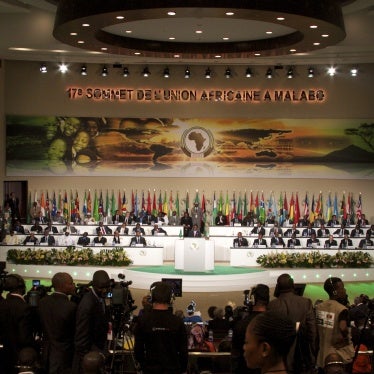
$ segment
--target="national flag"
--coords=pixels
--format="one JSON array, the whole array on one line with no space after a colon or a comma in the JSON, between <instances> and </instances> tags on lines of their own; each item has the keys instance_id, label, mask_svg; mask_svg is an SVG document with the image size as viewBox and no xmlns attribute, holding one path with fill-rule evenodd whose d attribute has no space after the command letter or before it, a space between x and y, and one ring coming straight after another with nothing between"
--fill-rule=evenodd
<instances>
[{"instance_id":1,"label":"national flag","mask_svg":"<svg viewBox=\"0 0 374 374\"><path fill-rule=\"evenodd\" d=\"M114 190L112 190L111 203L111 215L113 216L115 215L117 210L115 194L114 195Z\"/></svg>"},{"instance_id":2,"label":"national flag","mask_svg":"<svg viewBox=\"0 0 374 374\"><path fill-rule=\"evenodd\" d=\"M44 217L45 215L46 202L45 201L44 192L42 192L41 197L40 203L42 216Z\"/></svg>"},{"instance_id":3,"label":"national flag","mask_svg":"<svg viewBox=\"0 0 374 374\"><path fill-rule=\"evenodd\" d=\"M105 209L105 211L108 217L111 216L111 210L110 206L109 193L107 188L106 194Z\"/></svg>"},{"instance_id":4,"label":"national flag","mask_svg":"<svg viewBox=\"0 0 374 374\"><path fill-rule=\"evenodd\" d=\"M58 204L57 206L57 210L61 212L63 209L63 198L60 190L59 193L57 204Z\"/></svg>"},{"instance_id":5,"label":"national flag","mask_svg":"<svg viewBox=\"0 0 374 374\"><path fill-rule=\"evenodd\" d=\"M95 221L99 221L100 220L99 209L99 203L97 195L97 191L95 190L94 198L94 202L92 216L95 220Z\"/></svg>"},{"instance_id":6,"label":"national flag","mask_svg":"<svg viewBox=\"0 0 374 374\"><path fill-rule=\"evenodd\" d=\"M260 218L259 213L260 213L259 210L259 200L258 191L256 196L255 203L255 212L254 210L255 215L258 219Z\"/></svg>"},{"instance_id":7,"label":"national flag","mask_svg":"<svg viewBox=\"0 0 374 374\"><path fill-rule=\"evenodd\" d=\"M218 209L218 204L216 198L216 193L214 190L213 201L212 218L212 225L214 225L216 217L217 217Z\"/></svg>"},{"instance_id":8,"label":"national flag","mask_svg":"<svg viewBox=\"0 0 374 374\"><path fill-rule=\"evenodd\" d=\"M89 188L87 199L87 213L93 214L92 213L92 203L90 190Z\"/></svg>"},{"instance_id":9,"label":"national flag","mask_svg":"<svg viewBox=\"0 0 374 374\"><path fill-rule=\"evenodd\" d=\"M76 210L75 209L75 201L72 190L71 189L70 200L70 207L69 218L72 222L74 220L70 217L74 216Z\"/></svg>"},{"instance_id":10,"label":"national flag","mask_svg":"<svg viewBox=\"0 0 374 374\"><path fill-rule=\"evenodd\" d=\"M200 201L199 194L198 190L196 188L196 193L195 197L194 204L196 203L200 205Z\"/></svg>"},{"instance_id":11,"label":"national flag","mask_svg":"<svg viewBox=\"0 0 374 374\"><path fill-rule=\"evenodd\" d=\"M135 217L137 217L139 213L138 203L138 199L137 190L135 192L134 202L133 209Z\"/></svg>"},{"instance_id":12,"label":"national flag","mask_svg":"<svg viewBox=\"0 0 374 374\"><path fill-rule=\"evenodd\" d=\"M134 192L132 189L131 196L131 206L132 212L135 212L135 197Z\"/></svg>"},{"instance_id":13,"label":"national flag","mask_svg":"<svg viewBox=\"0 0 374 374\"><path fill-rule=\"evenodd\" d=\"M63 202L63 217L66 219L64 220L68 220L69 210L68 199L66 190L65 190Z\"/></svg>"},{"instance_id":14,"label":"national flag","mask_svg":"<svg viewBox=\"0 0 374 374\"><path fill-rule=\"evenodd\" d=\"M337 218L339 214L338 207L338 202L337 193L335 192L334 202L333 211L333 216L334 214Z\"/></svg>"},{"instance_id":15,"label":"national flag","mask_svg":"<svg viewBox=\"0 0 374 374\"><path fill-rule=\"evenodd\" d=\"M50 216L50 201L48 192L47 190L46 197L46 216L49 220Z\"/></svg>"},{"instance_id":16,"label":"national flag","mask_svg":"<svg viewBox=\"0 0 374 374\"><path fill-rule=\"evenodd\" d=\"M345 219L349 218L351 207L351 202L350 193L348 193L347 200L347 202L345 206L345 215L344 217Z\"/></svg>"},{"instance_id":17,"label":"national flag","mask_svg":"<svg viewBox=\"0 0 374 374\"><path fill-rule=\"evenodd\" d=\"M167 197L167 193L165 190L164 195L164 196L162 208L162 212L166 214L167 216L169 212L169 207Z\"/></svg>"},{"instance_id":18,"label":"national flag","mask_svg":"<svg viewBox=\"0 0 374 374\"><path fill-rule=\"evenodd\" d=\"M172 190L170 191L169 200L169 213L171 216L171 212L172 213L174 209L173 205L173 201Z\"/></svg>"},{"instance_id":19,"label":"national flag","mask_svg":"<svg viewBox=\"0 0 374 374\"><path fill-rule=\"evenodd\" d=\"M292 222L294 221L295 203L294 199L294 195L292 192L289 208L289 217Z\"/></svg>"},{"instance_id":20,"label":"national flag","mask_svg":"<svg viewBox=\"0 0 374 374\"><path fill-rule=\"evenodd\" d=\"M162 212L163 210L163 202L161 192L160 190L158 201L158 212Z\"/></svg>"},{"instance_id":21,"label":"national flag","mask_svg":"<svg viewBox=\"0 0 374 374\"><path fill-rule=\"evenodd\" d=\"M175 204L175 208L177 216L178 217L180 217L180 213L179 200L179 192L177 192L177 194Z\"/></svg>"},{"instance_id":22,"label":"national flag","mask_svg":"<svg viewBox=\"0 0 374 374\"><path fill-rule=\"evenodd\" d=\"M56 195L54 191L53 195L52 204L52 213L51 211L52 216L55 216L57 213L57 206Z\"/></svg>"},{"instance_id":23,"label":"national flag","mask_svg":"<svg viewBox=\"0 0 374 374\"><path fill-rule=\"evenodd\" d=\"M314 213L316 217L317 216L321 213L322 213L322 192L320 192L318 198L315 209Z\"/></svg>"},{"instance_id":24,"label":"national flag","mask_svg":"<svg viewBox=\"0 0 374 374\"><path fill-rule=\"evenodd\" d=\"M274 192L273 192L270 194L274 197L272 198L273 204L273 212L275 219L278 219L278 208Z\"/></svg>"},{"instance_id":25,"label":"national flag","mask_svg":"<svg viewBox=\"0 0 374 374\"><path fill-rule=\"evenodd\" d=\"M123 194L122 203L122 210L123 212L127 211L127 202L125 190L124 190Z\"/></svg>"},{"instance_id":26,"label":"national flag","mask_svg":"<svg viewBox=\"0 0 374 374\"><path fill-rule=\"evenodd\" d=\"M228 195L228 191L227 190L226 197L225 206L223 216L224 214L227 218L227 220L229 219L230 211L230 204Z\"/></svg>"},{"instance_id":27,"label":"national flag","mask_svg":"<svg viewBox=\"0 0 374 374\"><path fill-rule=\"evenodd\" d=\"M296 193L295 207L295 211L294 216L295 214L294 220L293 222L297 224L298 224L298 223L300 219L300 208L299 204L298 193Z\"/></svg>"},{"instance_id":28,"label":"national flag","mask_svg":"<svg viewBox=\"0 0 374 374\"><path fill-rule=\"evenodd\" d=\"M251 190L250 201L250 210L255 216L256 211L255 204L253 196L253 192Z\"/></svg>"},{"instance_id":29,"label":"national flag","mask_svg":"<svg viewBox=\"0 0 374 374\"><path fill-rule=\"evenodd\" d=\"M241 195L241 193L239 193L238 201L237 206L237 211L239 220L242 220L243 218L243 205Z\"/></svg>"},{"instance_id":30,"label":"national flag","mask_svg":"<svg viewBox=\"0 0 374 374\"><path fill-rule=\"evenodd\" d=\"M279 225L282 226L284 221L283 208L283 196L281 191L280 193L278 202L279 212Z\"/></svg>"},{"instance_id":31,"label":"national flag","mask_svg":"<svg viewBox=\"0 0 374 374\"><path fill-rule=\"evenodd\" d=\"M157 201L156 197L155 188L154 191L152 205L152 214L153 216L157 216L158 214L157 205Z\"/></svg>"},{"instance_id":32,"label":"national flag","mask_svg":"<svg viewBox=\"0 0 374 374\"><path fill-rule=\"evenodd\" d=\"M185 211L188 212L189 212L189 195L188 190L186 194L185 205Z\"/></svg>"},{"instance_id":33,"label":"national flag","mask_svg":"<svg viewBox=\"0 0 374 374\"><path fill-rule=\"evenodd\" d=\"M202 198L201 207L203 214L202 220L204 223L205 225L207 216L206 211L206 202L204 193L203 192ZM204 224L204 228L207 228L207 224L206 227Z\"/></svg>"},{"instance_id":34,"label":"national flag","mask_svg":"<svg viewBox=\"0 0 374 374\"><path fill-rule=\"evenodd\" d=\"M340 213L343 217L345 219L347 218L346 213L346 206L345 197L345 193L343 193L343 195L341 203L341 209Z\"/></svg>"},{"instance_id":35,"label":"national flag","mask_svg":"<svg viewBox=\"0 0 374 374\"><path fill-rule=\"evenodd\" d=\"M331 220L332 216L332 204L331 193L330 191L327 199L326 208L326 217L325 215L326 221L327 221Z\"/></svg>"},{"instance_id":36,"label":"national flag","mask_svg":"<svg viewBox=\"0 0 374 374\"><path fill-rule=\"evenodd\" d=\"M27 207L27 224L30 224L31 222L31 218L30 213L32 205L31 198L31 192L29 192L28 202Z\"/></svg>"},{"instance_id":37,"label":"national flag","mask_svg":"<svg viewBox=\"0 0 374 374\"><path fill-rule=\"evenodd\" d=\"M266 216L265 209L265 204L264 195L262 191L261 197L259 209L259 215L260 221L261 223L265 223Z\"/></svg>"},{"instance_id":38,"label":"national flag","mask_svg":"<svg viewBox=\"0 0 374 374\"><path fill-rule=\"evenodd\" d=\"M248 206L247 195L246 190L244 195L243 210L243 216L246 216L248 213Z\"/></svg>"},{"instance_id":39,"label":"national flag","mask_svg":"<svg viewBox=\"0 0 374 374\"><path fill-rule=\"evenodd\" d=\"M287 200L286 192L284 193L283 206L283 212L284 220L287 216L289 211L288 201Z\"/></svg>"},{"instance_id":40,"label":"national flag","mask_svg":"<svg viewBox=\"0 0 374 374\"><path fill-rule=\"evenodd\" d=\"M306 193L305 198L303 204L304 205L303 216L304 218L305 216L309 217L309 203L308 196Z\"/></svg>"},{"instance_id":41,"label":"national flag","mask_svg":"<svg viewBox=\"0 0 374 374\"><path fill-rule=\"evenodd\" d=\"M117 209L121 211L122 213L122 199L120 189L118 192L117 207Z\"/></svg>"},{"instance_id":42,"label":"national flag","mask_svg":"<svg viewBox=\"0 0 374 374\"><path fill-rule=\"evenodd\" d=\"M313 193L312 200L312 201L310 209L309 218L309 222L312 223L314 222L315 214L314 216L315 204L314 194Z\"/></svg>"},{"instance_id":43,"label":"national flag","mask_svg":"<svg viewBox=\"0 0 374 374\"><path fill-rule=\"evenodd\" d=\"M268 204L267 217L270 218L271 216L275 216L274 213L274 205L273 196L273 192L271 192L269 197Z\"/></svg>"},{"instance_id":44,"label":"national flag","mask_svg":"<svg viewBox=\"0 0 374 374\"><path fill-rule=\"evenodd\" d=\"M86 216L88 211L87 206L87 199L86 192L85 190L83 205L82 211L83 211L84 216Z\"/></svg>"},{"instance_id":45,"label":"national flag","mask_svg":"<svg viewBox=\"0 0 374 374\"><path fill-rule=\"evenodd\" d=\"M98 212L99 216L102 216L104 212L104 204L103 200L102 191L100 191L100 193L98 201Z\"/></svg>"},{"instance_id":46,"label":"national flag","mask_svg":"<svg viewBox=\"0 0 374 374\"><path fill-rule=\"evenodd\" d=\"M362 215L362 197L360 192L359 197L356 207L356 215L359 220L361 219Z\"/></svg>"},{"instance_id":47,"label":"national flag","mask_svg":"<svg viewBox=\"0 0 374 374\"><path fill-rule=\"evenodd\" d=\"M146 211L146 207L145 200L144 191L142 191L142 195L141 208L143 211Z\"/></svg>"},{"instance_id":48,"label":"national flag","mask_svg":"<svg viewBox=\"0 0 374 374\"><path fill-rule=\"evenodd\" d=\"M236 195L234 190L233 195L233 197L231 207L232 213L237 213L236 200Z\"/></svg>"},{"instance_id":49,"label":"national flag","mask_svg":"<svg viewBox=\"0 0 374 374\"><path fill-rule=\"evenodd\" d=\"M223 213L224 208L224 204L222 191L220 191L220 197L218 201L218 212L222 212Z\"/></svg>"},{"instance_id":50,"label":"national flag","mask_svg":"<svg viewBox=\"0 0 374 374\"><path fill-rule=\"evenodd\" d=\"M151 198L150 190L148 190L147 203L147 214L150 215L151 215L152 211L152 207Z\"/></svg>"}]
</instances>

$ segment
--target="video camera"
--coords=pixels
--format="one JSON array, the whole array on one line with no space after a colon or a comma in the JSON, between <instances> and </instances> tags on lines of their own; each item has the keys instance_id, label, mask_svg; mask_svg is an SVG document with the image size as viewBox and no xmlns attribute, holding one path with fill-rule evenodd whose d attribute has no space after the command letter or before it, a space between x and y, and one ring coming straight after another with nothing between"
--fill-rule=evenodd
<instances>
[{"instance_id":1,"label":"video camera","mask_svg":"<svg viewBox=\"0 0 374 374\"><path fill-rule=\"evenodd\" d=\"M48 286L45 286L40 283L40 280L33 280L32 283L32 288L28 292L26 295L25 299L31 307L38 307L40 299L44 297L50 292L51 292L53 287L52 285Z\"/></svg>"},{"instance_id":2,"label":"video camera","mask_svg":"<svg viewBox=\"0 0 374 374\"><path fill-rule=\"evenodd\" d=\"M244 297L243 304L242 306L238 306L234 311L234 320L241 320L245 318L252 310L253 306L253 301L251 298L252 295L251 290L244 290L243 293Z\"/></svg>"}]
</instances>

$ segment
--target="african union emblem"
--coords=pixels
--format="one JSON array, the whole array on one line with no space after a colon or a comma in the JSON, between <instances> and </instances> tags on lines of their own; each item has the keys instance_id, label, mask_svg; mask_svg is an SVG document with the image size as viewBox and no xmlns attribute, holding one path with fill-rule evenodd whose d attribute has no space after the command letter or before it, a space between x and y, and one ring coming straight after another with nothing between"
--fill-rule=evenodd
<instances>
[{"instance_id":1,"label":"african union emblem","mask_svg":"<svg viewBox=\"0 0 374 374\"><path fill-rule=\"evenodd\" d=\"M188 156L192 158L201 158L205 157L210 154L213 149L214 139L212 133L208 130L201 127L193 127L184 131L181 138L181 147L184 153Z\"/></svg>"}]
</instances>

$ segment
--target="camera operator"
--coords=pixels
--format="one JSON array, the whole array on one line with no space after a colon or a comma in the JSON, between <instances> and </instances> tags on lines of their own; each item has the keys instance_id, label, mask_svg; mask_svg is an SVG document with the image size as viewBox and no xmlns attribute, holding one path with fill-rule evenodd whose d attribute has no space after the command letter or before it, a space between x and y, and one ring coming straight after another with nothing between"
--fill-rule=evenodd
<instances>
[{"instance_id":1,"label":"camera operator","mask_svg":"<svg viewBox=\"0 0 374 374\"><path fill-rule=\"evenodd\" d=\"M92 281L92 288L84 294L78 306L76 317L75 344L75 351L73 363L73 373L78 374L82 373L82 361L85 354L91 351L97 351L103 354L106 354L106 345L109 320L106 313L105 304L105 298L110 288L110 278L106 271L99 270L94 273Z\"/></svg>"},{"instance_id":2,"label":"camera operator","mask_svg":"<svg viewBox=\"0 0 374 374\"><path fill-rule=\"evenodd\" d=\"M33 327L35 324L35 318L33 314L32 309L26 302L24 298L26 291L25 283L22 277L16 274L10 274L4 280L4 290L9 291L5 300L1 302L0 326L3 338L3 359L0 366L0 370L7 374L17 373L15 366L18 360L18 355L22 348L29 347L35 347L35 342L33 334Z\"/></svg>"},{"instance_id":3,"label":"camera operator","mask_svg":"<svg viewBox=\"0 0 374 374\"><path fill-rule=\"evenodd\" d=\"M187 342L187 336L185 327L182 319L174 315L170 307L173 297L172 288L167 282L156 282L151 286L152 310L146 310L138 320L134 330L135 340L134 352L143 374L160 373L182 373L186 372L188 359Z\"/></svg>"},{"instance_id":4,"label":"camera operator","mask_svg":"<svg viewBox=\"0 0 374 374\"><path fill-rule=\"evenodd\" d=\"M248 297L250 291L244 291L245 298L244 303L245 306L244 311L245 311L244 318L235 322L233 328L232 347L231 351L232 373L251 373L256 374L262 371L259 369L248 369L243 354L244 354L243 347L245 340L245 335L247 327L251 320L257 315L266 311L270 299L268 286L263 284L258 284L257 286L252 288L250 299L253 298L253 303Z\"/></svg>"},{"instance_id":5,"label":"camera operator","mask_svg":"<svg viewBox=\"0 0 374 374\"><path fill-rule=\"evenodd\" d=\"M52 285L55 292L42 298L39 303L39 311L43 334L43 365L47 373L51 374L54 373L62 374L71 372L74 350L75 317L77 308L76 304L69 300L68 295L73 295L75 291L75 286L72 277L67 273L60 272L55 274L52 279Z\"/></svg>"}]
</instances>

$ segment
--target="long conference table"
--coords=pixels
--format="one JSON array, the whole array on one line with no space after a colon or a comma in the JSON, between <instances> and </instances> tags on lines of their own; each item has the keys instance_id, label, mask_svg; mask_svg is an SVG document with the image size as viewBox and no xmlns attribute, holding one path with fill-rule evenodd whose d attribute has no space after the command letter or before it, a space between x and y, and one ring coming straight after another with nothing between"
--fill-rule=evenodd
<instances>
[{"instance_id":1,"label":"long conference table","mask_svg":"<svg viewBox=\"0 0 374 374\"><path fill-rule=\"evenodd\" d=\"M259 256L272 252L289 251L296 252L310 250L336 254L338 248L324 249L323 245L327 237L320 238L321 247L307 249L306 242L308 238L299 236L301 246L297 248L270 247L270 230L272 226L265 227L265 238L267 242L267 248L252 247L253 241L257 238L257 234L251 236L250 232L253 227L231 226L211 226L209 230L209 237L205 242L211 256L206 262L211 268L211 257L213 262L228 262L233 266L258 266L256 261ZM128 226L130 235L120 235L121 243L116 245L124 248L135 265L160 265L164 262L175 262L180 268L180 254L185 245L186 238L181 237L183 226L162 226L168 235L151 235L152 226L143 226L145 233L144 237L147 243L146 247L130 247L130 241L133 235L132 230L134 226ZM108 244L101 246L93 246L93 239L97 236L96 232L97 224L91 225L74 225L78 232L70 235L75 245L83 232L87 232L90 239L90 248L97 252L104 248L109 250L115 246L111 244L113 235L105 235ZM16 234L17 245L0 245L0 261L6 261L7 250L11 248L21 249L32 248L42 248L46 249L46 245L21 245L28 234ZM56 243L53 247L62 249L67 247L61 244L64 238L63 229L67 225L59 224L52 224L58 229L58 233L53 233ZM233 248L233 242L239 231L249 242L249 247ZM352 250L356 249L361 239L365 238L366 227L362 236L351 238L353 242ZM118 225L109 225L114 233ZM342 237L335 236L335 240L340 243ZM30 225L23 225L26 231L30 230ZM40 242L42 234L35 234ZM290 238L284 237L285 244ZM347 229L350 231L355 227L351 227Z\"/></svg>"}]
</instances>

